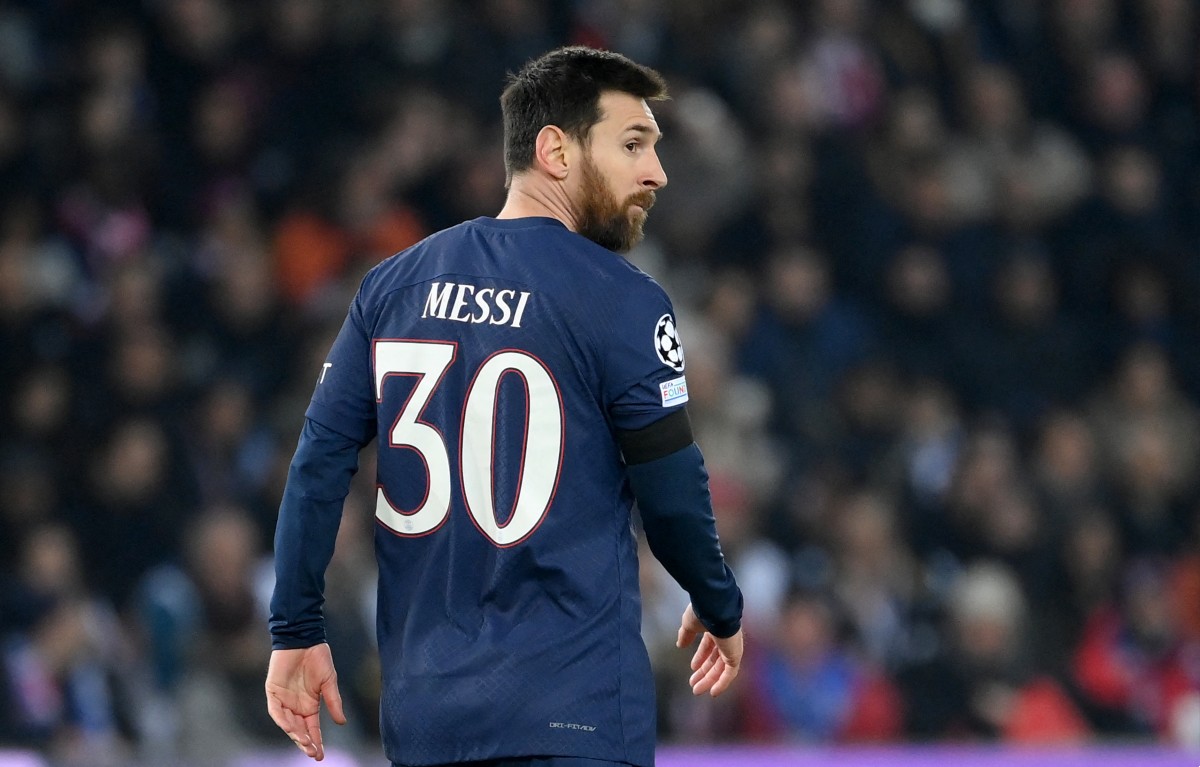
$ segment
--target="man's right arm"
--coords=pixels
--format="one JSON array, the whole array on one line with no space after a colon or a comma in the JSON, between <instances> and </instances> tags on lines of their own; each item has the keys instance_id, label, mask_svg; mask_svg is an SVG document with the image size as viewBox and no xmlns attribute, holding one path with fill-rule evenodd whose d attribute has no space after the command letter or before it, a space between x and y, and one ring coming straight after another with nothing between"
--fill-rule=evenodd
<instances>
[{"instance_id":1,"label":"man's right arm","mask_svg":"<svg viewBox=\"0 0 1200 767\"><path fill-rule=\"evenodd\" d=\"M359 443L307 417L289 471L280 508L275 537L275 563L276 583L271 602L270 626L273 649L291 649L309 647L325 641L325 631L322 611L326 569L332 557L345 497L358 466Z\"/></svg>"},{"instance_id":2,"label":"man's right arm","mask_svg":"<svg viewBox=\"0 0 1200 767\"><path fill-rule=\"evenodd\" d=\"M273 720L305 754L319 761L325 757L319 718L320 701L324 699L335 723L346 723L330 649L326 643L323 613L325 573L332 556L344 504L351 480L358 467L359 443L307 417L289 470L274 537L276 582L272 597L270 625L273 649L265 686L268 711Z\"/></svg>"},{"instance_id":3,"label":"man's right arm","mask_svg":"<svg viewBox=\"0 0 1200 767\"><path fill-rule=\"evenodd\" d=\"M375 401L371 359L371 344L360 296L356 296L322 367L307 412L281 502L275 537L275 561L276 583L271 603L270 627L274 649L290 649L314 646L326 640L322 612L325 570L331 560L343 506L351 480L357 470L359 450L373 438L375 429Z\"/></svg>"}]
</instances>

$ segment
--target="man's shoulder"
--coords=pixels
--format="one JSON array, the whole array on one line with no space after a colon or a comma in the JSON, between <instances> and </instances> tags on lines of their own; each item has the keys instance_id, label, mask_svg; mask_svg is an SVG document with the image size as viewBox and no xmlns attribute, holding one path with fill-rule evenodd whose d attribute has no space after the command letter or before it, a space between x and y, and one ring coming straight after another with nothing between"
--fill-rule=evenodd
<instances>
[{"instance_id":1,"label":"man's shoulder","mask_svg":"<svg viewBox=\"0 0 1200 767\"><path fill-rule=\"evenodd\" d=\"M453 248L456 241L461 240L466 234L465 226L468 221L433 233L414 244L386 258L368 270L363 279L359 290L360 296L366 297L377 296L408 284L422 281L429 276L421 272L430 265L429 259L421 257L435 251L444 251Z\"/></svg>"},{"instance_id":2,"label":"man's shoulder","mask_svg":"<svg viewBox=\"0 0 1200 767\"><path fill-rule=\"evenodd\" d=\"M411 265L415 263L413 258L423 253L454 246L455 242L461 240L467 236L469 222L463 222L428 235L417 242L383 260L368 272L368 276L389 272L406 265Z\"/></svg>"},{"instance_id":3,"label":"man's shoulder","mask_svg":"<svg viewBox=\"0 0 1200 767\"><path fill-rule=\"evenodd\" d=\"M575 284L582 285L588 294L602 298L606 303L619 305L628 300L639 300L651 296L665 296L665 292L658 282L622 255L615 253L576 234L567 232L576 249L575 258L563 260L563 267L573 269L574 274L570 275Z\"/></svg>"}]
</instances>

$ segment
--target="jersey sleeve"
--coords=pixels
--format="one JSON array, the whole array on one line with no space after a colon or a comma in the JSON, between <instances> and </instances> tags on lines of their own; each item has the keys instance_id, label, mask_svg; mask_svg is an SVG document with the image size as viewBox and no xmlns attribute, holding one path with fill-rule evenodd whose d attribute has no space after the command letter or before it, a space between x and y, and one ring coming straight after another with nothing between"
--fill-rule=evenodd
<instances>
[{"instance_id":1,"label":"jersey sleeve","mask_svg":"<svg viewBox=\"0 0 1200 767\"><path fill-rule=\"evenodd\" d=\"M615 304L609 321L613 331L605 341L605 399L613 425L620 430L642 429L683 408L688 399L683 346L672 305L662 288L648 278L640 290L632 291Z\"/></svg>"},{"instance_id":2,"label":"jersey sleeve","mask_svg":"<svg viewBox=\"0 0 1200 767\"><path fill-rule=\"evenodd\" d=\"M276 579L270 603L271 613L270 625L273 649L288 649L308 647L326 641L323 607L326 570L332 557L345 499L352 478L358 468L359 446L354 440L306 418L290 467L277 519L274 550Z\"/></svg>"},{"instance_id":3,"label":"jersey sleeve","mask_svg":"<svg viewBox=\"0 0 1200 767\"><path fill-rule=\"evenodd\" d=\"M371 337L365 321L360 293L355 299L322 367L312 398L306 413L307 418L363 445L369 442L376 432L376 404L372 371Z\"/></svg>"}]
</instances>

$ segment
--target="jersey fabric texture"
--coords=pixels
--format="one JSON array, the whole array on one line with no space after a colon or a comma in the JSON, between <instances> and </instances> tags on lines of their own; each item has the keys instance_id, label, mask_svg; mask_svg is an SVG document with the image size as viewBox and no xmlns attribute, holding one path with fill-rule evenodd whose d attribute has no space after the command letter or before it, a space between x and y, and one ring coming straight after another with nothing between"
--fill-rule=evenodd
<instances>
[{"instance_id":1,"label":"jersey fabric texture","mask_svg":"<svg viewBox=\"0 0 1200 767\"><path fill-rule=\"evenodd\" d=\"M653 765L655 717L652 673L640 632L637 550L629 516L633 500L615 432L641 429L680 409L686 400L682 355L671 304L659 285L624 259L547 218L504 220L482 218L445 230L377 266L366 276L330 353L306 416L360 444L379 438L376 550L379 566L378 638L383 674L381 713L385 753L395 764L426 765L525 755L581 756L640 765Z\"/></svg>"}]
</instances>

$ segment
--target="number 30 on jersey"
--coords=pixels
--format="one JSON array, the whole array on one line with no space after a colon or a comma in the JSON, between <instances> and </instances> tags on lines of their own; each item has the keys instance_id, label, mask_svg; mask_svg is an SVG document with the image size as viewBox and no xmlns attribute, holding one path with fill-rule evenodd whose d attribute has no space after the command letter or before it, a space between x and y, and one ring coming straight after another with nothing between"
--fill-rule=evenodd
<instances>
[{"instance_id":1,"label":"number 30 on jersey","mask_svg":"<svg viewBox=\"0 0 1200 767\"><path fill-rule=\"evenodd\" d=\"M466 505L476 528L497 546L508 547L524 541L541 523L554 496L559 477L564 441L564 422L561 395L549 371L536 358L520 350L509 349L495 353L480 365L467 391L462 410L459 470ZM389 433L389 446L415 450L425 463L428 481L425 497L413 512L398 511L389 501L382 486L377 491L376 518L397 535L412 537L428 534L440 528L449 516L453 481L449 453L440 431L419 418L456 357L457 345L449 342L406 340L376 340L374 347L374 377L377 402L382 400L384 384L389 376L416 376L418 380ZM493 464L496 407L501 381L510 373L522 377L527 395L526 423L520 466L511 468L519 476L514 507L505 524L498 523L495 511L494 472L500 469Z\"/></svg>"}]
</instances>

